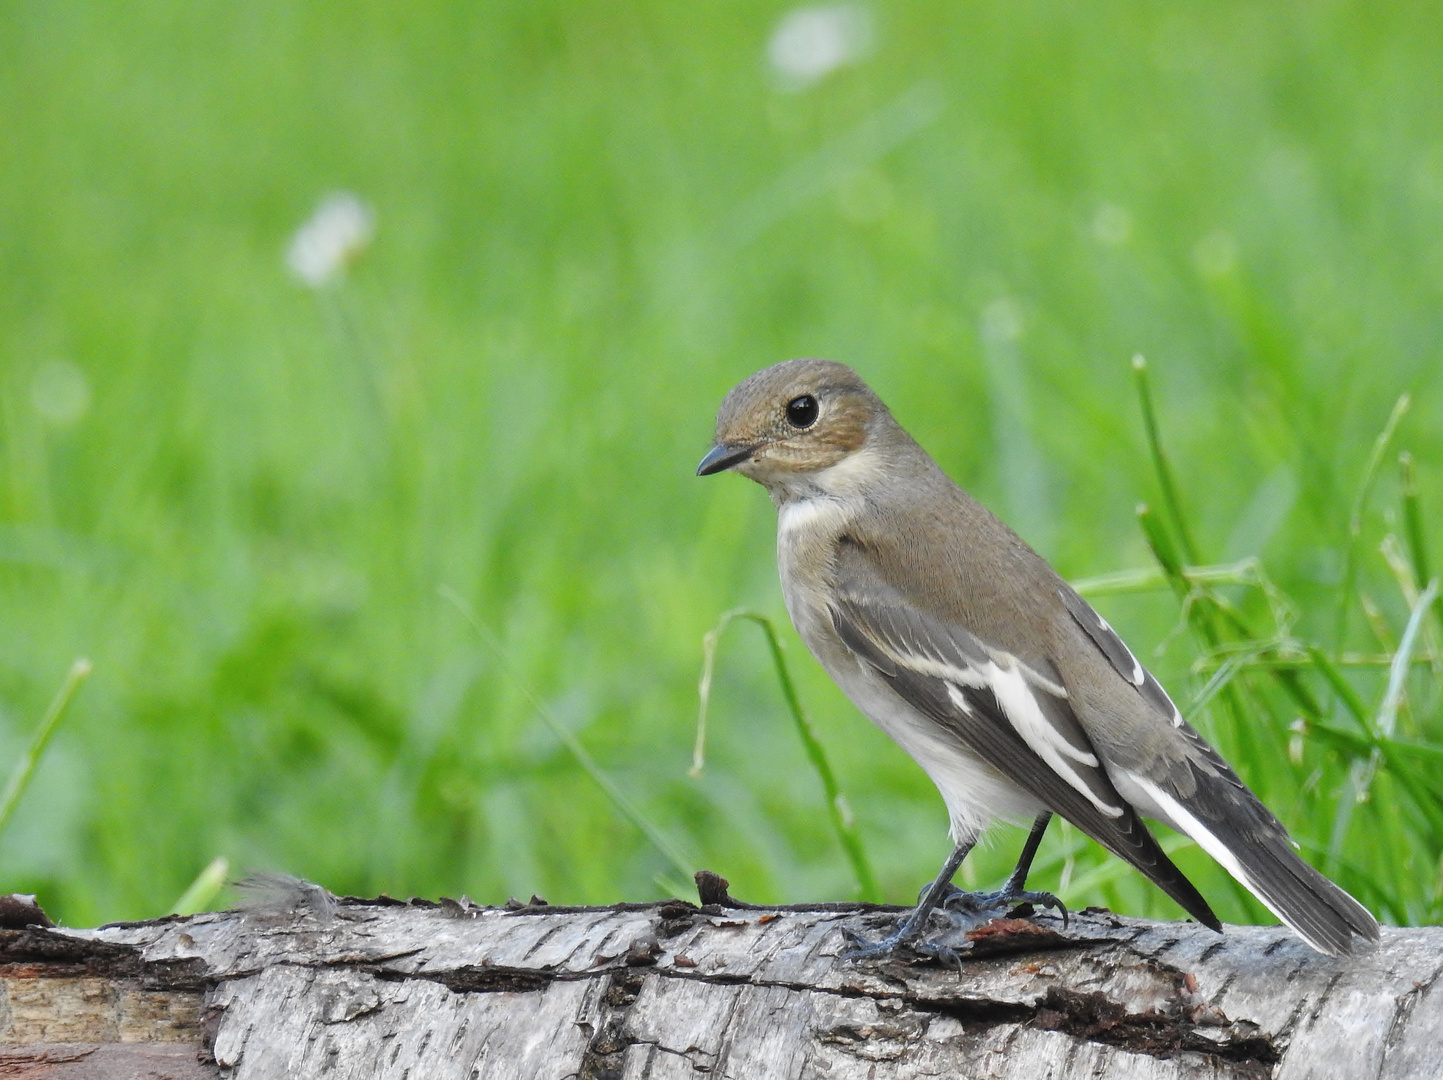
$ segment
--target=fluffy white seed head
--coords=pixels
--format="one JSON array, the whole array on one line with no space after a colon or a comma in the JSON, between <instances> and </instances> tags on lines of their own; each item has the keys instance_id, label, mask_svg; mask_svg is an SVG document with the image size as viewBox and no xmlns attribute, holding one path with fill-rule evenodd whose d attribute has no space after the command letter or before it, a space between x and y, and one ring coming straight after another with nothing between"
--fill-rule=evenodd
<instances>
[{"instance_id":1,"label":"fluffy white seed head","mask_svg":"<svg viewBox=\"0 0 1443 1080\"><path fill-rule=\"evenodd\" d=\"M871 12L857 2L800 7L782 16L768 41L767 56L774 73L785 88L799 90L809 87L840 67L859 61L871 52L874 38Z\"/></svg>"},{"instance_id":2,"label":"fluffy white seed head","mask_svg":"<svg viewBox=\"0 0 1443 1080\"><path fill-rule=\"evenodd\" d=\"M320 288L342 275L347 267L368 245L374 234L374 214L365 202L352 193L340 192L325 197L310 218L296 231L287 252L286 261L293 273L305 284L313 288Z\"/></svg>"}]
</instances>

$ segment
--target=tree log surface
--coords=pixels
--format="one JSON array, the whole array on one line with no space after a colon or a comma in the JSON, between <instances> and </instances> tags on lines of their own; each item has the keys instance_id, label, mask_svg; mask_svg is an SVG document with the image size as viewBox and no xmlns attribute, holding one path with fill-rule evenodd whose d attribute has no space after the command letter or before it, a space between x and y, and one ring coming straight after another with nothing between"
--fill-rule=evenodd
<instances>
[{"instance_id":1,"label":"tree log surface","mask_svg":"<svg viewBox=\"0 0 1443 1080\"><path fill-rule=\"evenodd\" d=\"M1075 916L1066 932L1051 916L994 923L978 936L960 971L931 963L842 961L845 924L875 936L896 914L699 908L679 901L608 908L482 908L463 902L402 902L384 900L263 912L226 912L85 930L0 930L0 1078L405 1078L409 1080L702 1080L980 1078L988 1080L1224 1078L1443 1079L1443 928L1384 929L1380 946L1351 959L1322 958L1282 928L1231 927L1221 936L1190 923L1154 923L1092 910Z\"/></svg>"}]
</instances>

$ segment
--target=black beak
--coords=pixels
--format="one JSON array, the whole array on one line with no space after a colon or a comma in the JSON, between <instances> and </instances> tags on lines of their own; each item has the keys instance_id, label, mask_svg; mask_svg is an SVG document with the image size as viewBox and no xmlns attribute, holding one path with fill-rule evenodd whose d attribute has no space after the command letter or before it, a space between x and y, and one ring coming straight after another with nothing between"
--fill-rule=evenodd
<instances>
[{"instance_id":1,"label":"black beak","mask_svg":"<svg viewBox=\"0 0 1443 1080\"><path fill-rule=\"evenodd\" d=\"M713 447L703 458L696 469L696 476L707 476L730 468L748 459L755 451L755 447L739 447L722 444Z\"/></svg>"}]
</instances>

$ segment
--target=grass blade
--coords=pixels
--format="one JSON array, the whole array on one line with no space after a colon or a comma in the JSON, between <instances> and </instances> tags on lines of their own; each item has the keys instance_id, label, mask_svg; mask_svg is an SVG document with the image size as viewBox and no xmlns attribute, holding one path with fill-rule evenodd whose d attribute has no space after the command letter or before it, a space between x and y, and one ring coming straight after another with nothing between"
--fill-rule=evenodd
<instances>
[{"instance_id":1,"label":"grass blade","mask_svg":"<svg viewBox=\"0 0 1443 1080\"><path fill-rule=\"evenodd\" d=\"M698 698L699 704L692 763L688 774L694 778L701 776L705 766L705 744L708 718L715 664L717 645L722 632L739 613L727 611L713 629L703 636L703 665L698 684Z\"/></svg>"},{"instance_id":2,"label":"grass blade","mask_svg":"<svg viewBox=\"0 0 1443 1080\"><path fill-rule=\"evenodd\" d=\"M27 786L59 722L80 686L93 670L89 660L79 657L73 663L65 679L43 716L28 746L13 768L0 799L0 832L5 827Z\"/></svg>"},{"instance_id":3,"label":"grass blade","mask_svg":"<svg viewBox=\"0 0 1443 1080\"><path fill-rule=\"evenodd\" d=\"M1182 561L1164 524L1157 514L1149 505L1144 503L1136 507L1136 514L1147 541L1166 579L1182 601L1186 601L1193 587L1185 575Z\"/></svg>"},{"instance_id":4,"label":"grass blade","mask_svg":"<svg viewBox=\"0 0 1443 1080\"><path fill-rule=\"evenodd\" d=\"M1403 508L1403 524L1409 550L1414 582L1421 583L1430 581L1431 574L1421 505L1412 455L1405 451L1400 456L1401 492ZM1435 676L1443 675L1443 656L1440 651L1437 631L1443 631L1443 606L1433 606L1433 623L1425 629L1425 637Z\"/></svg>"},{"instance_id":5,"label":"grass blade","mask_svg":"<svg viewBox=\"0 0 1443 1080\"><path fill-rule=\"evenodd\" d=\"M623 792L618 784L599 765L576 736L557 719L514 669L500 644L480 620L465 599L448 586L438 588L439 595L457 609L495 656L501 668L527 699L537 715L593 781L604 791L625 817L635 825L680 874L683 880L689 879L694 872L694 864L646 814Z\"/></svg>"},{"instance_id":6,"label":"grass blade","mask_svg":"<svg viewBox=\"0 0 1443 1080\"><path fill-rule=\"evenodd\" d=\"M772 620L767 616L743 610L734 610L724 614L716 627L705 636L703 644L704 662L699 687L700 705L691 776L699 775L704 765L704 742L717 643L721 635L732 622L740 619L756 623L764 633L783 696L811 765L821 781L826 798L830 820L852 868L861 898L871 902L880 902L880 890L855 824L849 804L836 779L823 745L807 717L786 663L783 647Z\"/></svg>"},{"instance_id":7,"label":"grass blade","mask_svg":"<svg viewBox=\"0 0 1443 1080\"><path fill-rule=\"evenodd\" d=\"M1409 795L1412 801L1427 822L1432 838L1443 837L1443 795L1429 778L1416 776L1403 756L1409 752L1397 750L1390 739L1383 742L1385 762L1389 773ZM1437 840L1432 844L1435 860L1437 853Z\"/></svg>"},{"instance_id":8,"label":"grass blade","mask_svg":"<svg viewBox=\"0 0 1443 1080\"><path fill-rule=\"evenodd\" d=\"M1159 569L1150 567L1145 569L1119 571L1076 580L1070 583L1076 592L1084 598L1110 595L1148 592L1168 586L1168 579Z\"/></svg>"},{"instance_id":9,"label":"grass blade","mask_svg":"<svg viewBox=\"0 0 1443 1080\"><path fill-rule=\"evenodd\" d=\"M1425 582L1430 580L1430 574L1413 458L1411 454L1405 451L1399 457L1404 524L1412 560L1415 582Z\"/></svg>"},{"instance_id":10,"label":"grass blade","mask_svg":"<svg viewBox=\"0 0 1443 1080\"><path fill-rule=\"evenodd\" d=\"M217 857L207 865L174 903L168 913L176 915L191 915L207 910L217 894L225 884L229 871L229 861L224 857Z\"/></svg>"},{"instance_id":11,"label":"grass blade","mask_svg":"<svg viewBox=\"0 0 1443 1080\"><path fill-rule=\"evenodd\" d=\"M1142 354L1135 354L1132 361L1149 449L1161 489L1164 507L1179 540L1182 554L1190 565L1201 561L1182 512L1180 500L1162 444L1151 393L1146 361Z\"/></svg>"},{"instance_id":12,"label":"grass blade","mask_svg":"<svg viewBox=\"0 0 1443 1080\"><path fill-rule=\"evenodd\" d=\"M1382 736L1391 738L1395 733L1397 713L1405 691L1411 656L1424 618L1438 596L1440 582L1435 578L1429 582L1427 587L1414 605L1391 667L1387 689L1379 711L1375 729Z\"/></svg>"},{"instance_id":13,"label":"grass blade","mask_svg":"<svg viewBox=\"0 0 1443 1080\"><path fill-rule=\"evenodd\" d=\"M1266 650L1267 645L1258 648L1245 650L1231 655L1219 665L1202 689L1193 698L1188 704L1184 714L1190 718L1195 718L1221 692L1231 686L1232 680L1247 668L1248 662Z\"/></svg>"},{"instance_id":14,"label":"grass blade","mask_svg":"<svg viewBox=\"0 0 1443 1080\"><path fill-rule=\"evenodd\" d=\"M1173 587L1184 607L1184 616L1213 653L1222 649L1223 629L1229 629L1246 642L1260 641L1238 611L1217 591L1195 583L1192 569L1185 566L1162 520L1148 505L1142 503L1137 509L1137 515L1147 541L1166 579ZM1234 663L1211 684L1203 700L1193 705L1189 712L1195 713L1213 695L1222 692L1235 721L1238 734L1249 738L1244 720L1246 709L1238 688L1231 680L1244 664ZM1232 569L1248 584L1260 588L1272 606L1275 619L1290 619L1291 604L1285 604L1255 558L1237 563ZM1324 710L1299 679L1296 671L1279 667L1268 672L1308 716L1320 717ZM1273 646L1269 642L1260 652Z\"/></svg>"},{"instance_id":15,"label":"grass blade","mask_svg":"<svg viewBox=\"0 0 1443 1080\"><path fill-rule=\"evenodd\" d=\"M1411 396L1405 392L1397 399L1388 419L1376 439L1350 512L1348 522L1348 536L1345 542L1344 567L1338 598L1338 607L1335 622L1335 651L1340 651L1345 647L1349 606L1356 583L1357 567L1357 549L1362 527L1362 518L1370 493L1390 444L1403 417L1411 407Z\"/></svg>"},{"instance_id":16,"label":"grass blade","mask_svg":"<svg viewBox=\"0 0 1443 1080\"><path fill-rule=\"evenodd\" d=\"M1335 665L1319 647L1309 644L1306 651L1314 666L1323 676L1342 702L1348 711L1365 731L1369 729L1369 712L1361 698Z\"/></svg>"},{"instance_id":17,"label":"grass blade","mask_svg":"<svg viewBox=\"0 0 1443 1080\"><path fill-rule=\"evenodd\" d=\"M1426 815L1433 817L1436 812L1427 796L1428 786L1418 788L1413 784L1406 759L1400 759L1393 749L1397 714L1404 695L1413 652L1424 618L1438 596L1439 582L1434 578L1414 604L1401 641L1391 664L1387 688L1376 718L1370 722L1365 713L1362 722L1371 742L1366 757L1357 756L1350 765L1348 780L1337 807L1328 852L1328 867L1334 869L1341 857L1356 806L1367 799L1380 762L1385 762L1389 771L1412 795L1414 801Z\"/></svg>"}]
</instances>

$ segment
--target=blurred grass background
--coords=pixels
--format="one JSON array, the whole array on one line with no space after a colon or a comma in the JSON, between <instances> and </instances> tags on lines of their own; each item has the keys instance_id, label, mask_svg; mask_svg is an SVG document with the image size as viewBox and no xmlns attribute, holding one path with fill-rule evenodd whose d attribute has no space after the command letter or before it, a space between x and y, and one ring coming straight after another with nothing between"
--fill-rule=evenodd
<instances>
[{"instance_id":1,"label":"blurred grass background","mask_svg":"<svg viewBox=\"0 0 1443 1080\"><path fill-rule=\"evenodd\" d=\"M52 915L73 924L163 914L212 859L305 875L338 892L589 902L647 898L685 887L684 866L717 869L748 900L842 899L858 890L755 627L737 625L720 641L706 771L688 777L703 634L738 605L778 617L800 697L834 766L886 899L908 901L947 850L942 803L918 769L847 705L786 626L773 561L774 514L762 491L737 478L694 479L723 392L753 370L792 355L824 355L856 365L939 462L1074 579L1156 565L1133 506L1158 497L1128 360L1147 355L1163 438L1202 563L1258 556L1297 607L1296 638L1387 661L1409 617L1410 595L1378 550L1403 524L1396 451L1412 451L1420 515L1411 567L1437 566L1443 462L1443 11L1427 4L918 1L846 9L867 28L851 62L809 82L774 71L782 3L390 1L236 5L19 1L0 11L0 767L18 756L75 656L94 664L0 843L0 888L36 892ZM1258 670L1197 717L1318 862L1394 922L1439 917L1440 837L1426 789L1443 790L1436 674L1416 663L1397 723L1411 744L1380 760L1376 732L1315 669L1302 672L1315 713ZM1173 634L1181 608L1163 581L1096 602L1185 703L1210 677L1206 635ZM1175 915L1161 895L1064 829L1053 829L1033 880L1075 904ZM375 238L343 279L310 289L284 263L290 238L326 194L353 191L375 214ZM1185 847L1176 855L1228 920L1266 919L1204 856ZM584 749L686 861L677 868L581 768L567 741ZM1374 440L1403 391L1413 396L1368 499L1358 502ZM1016 855L1016 835L967 863L967 881L998 881ZM1369 710L1381 708L1388 671L1376 664L1342 669ZM1250 629L1236 640L1267 637L1268 609L1256 589L1228 587ZM502 651L493 651L441 589L461 598ZM1337 638L1342 589L1353 613Z\"/></svg>"}]
</instances>

